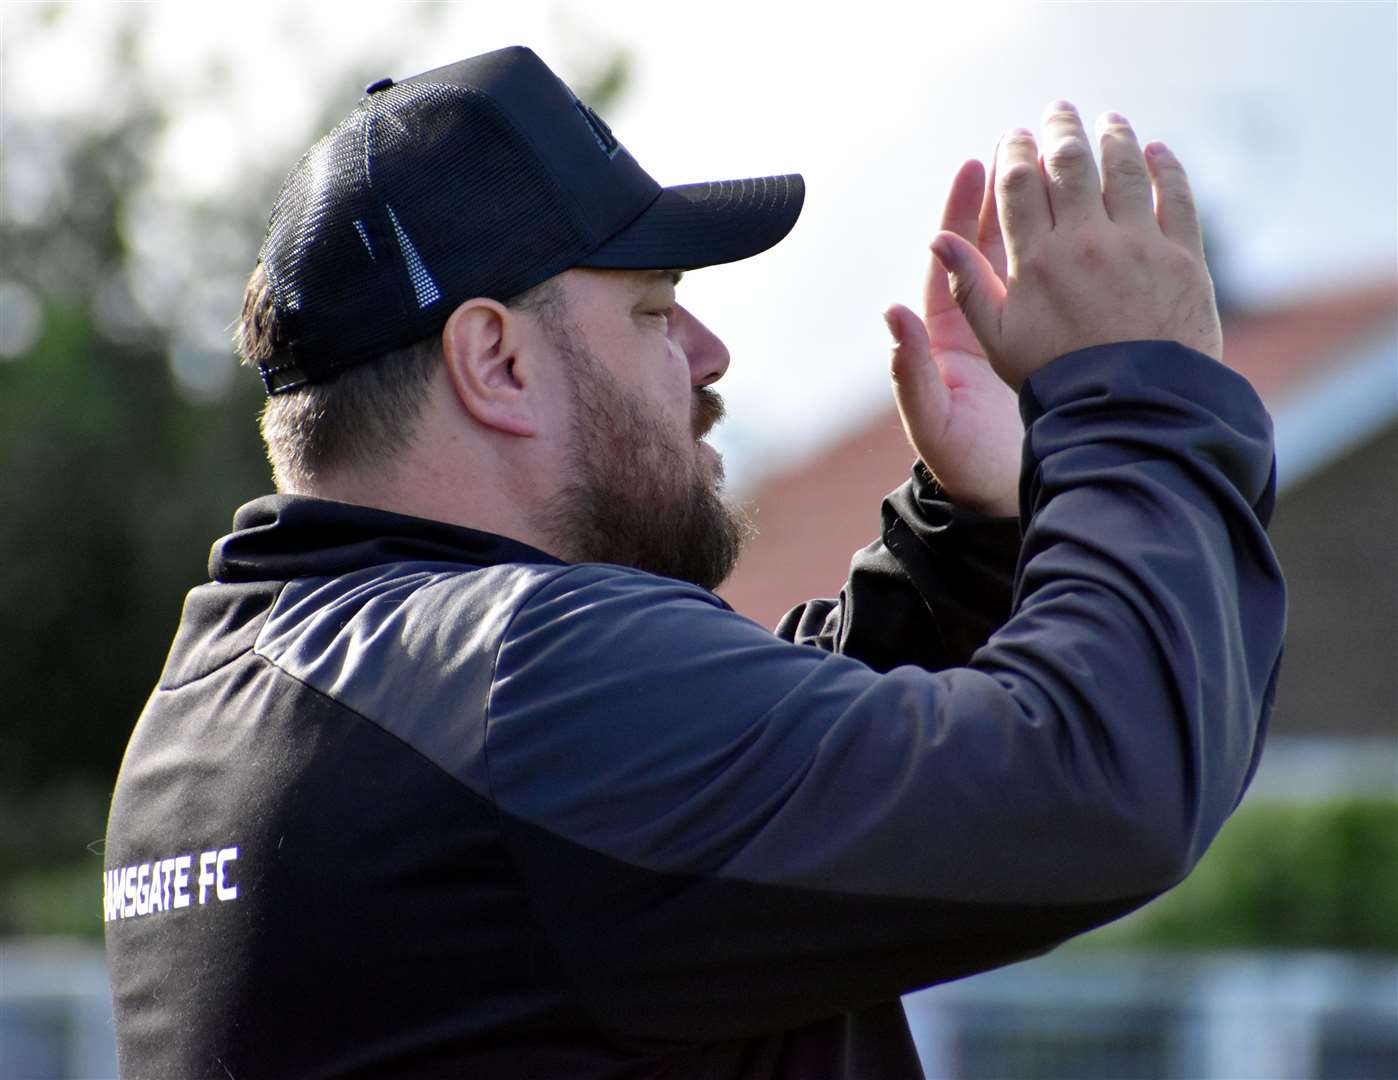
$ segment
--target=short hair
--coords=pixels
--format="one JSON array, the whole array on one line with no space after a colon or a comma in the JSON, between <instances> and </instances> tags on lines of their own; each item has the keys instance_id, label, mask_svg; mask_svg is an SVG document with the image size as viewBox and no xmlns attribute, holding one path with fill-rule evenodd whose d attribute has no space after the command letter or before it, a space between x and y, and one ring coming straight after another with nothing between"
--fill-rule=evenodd
<instances>
[{"instance_id":1,"label":"short hair","mask_svg":"<svg viewBox=\"0 0 1398 1080\"><path fill-rule=\"evenodd\" d=\"M330 471L374 467L410 446L433 378L443 361L441 332L345 369L330 379L269 396L260 414L260 429L277 491L303 492L313 490L317 478ZM251 366L286 363L286 336L263 265L259 262L246 284L241 316L233 336L242 363ZM553 323L562 317L566 300L556 278L551 278L503 302L513 310L539 315Z\"/></svg>"}]
</instances>

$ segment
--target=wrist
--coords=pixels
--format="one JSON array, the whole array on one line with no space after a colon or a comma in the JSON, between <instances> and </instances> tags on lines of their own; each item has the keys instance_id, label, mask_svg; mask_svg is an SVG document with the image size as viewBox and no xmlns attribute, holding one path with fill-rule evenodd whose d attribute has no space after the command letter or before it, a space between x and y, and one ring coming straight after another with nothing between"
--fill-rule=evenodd
<instances>
[{"instance_id":1,"label":"wrist","mask_svg":"<svg viewBox=\"0 0 1398 1080\"><path fill-rule=\"evenodd\" d=\"M958 510L986 518L1018 518L1019 508L1017 487L1012 491L980 497L949 491L928 465L920 457L913 465L914 489L919 499L940 500L950 504Z\"/></svg>"}]
</instances>

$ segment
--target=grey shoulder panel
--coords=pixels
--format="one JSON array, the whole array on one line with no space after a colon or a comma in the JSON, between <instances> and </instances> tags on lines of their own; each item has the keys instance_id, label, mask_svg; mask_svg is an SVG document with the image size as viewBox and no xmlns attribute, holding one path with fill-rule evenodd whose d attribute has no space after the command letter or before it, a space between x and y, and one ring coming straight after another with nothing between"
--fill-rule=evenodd
<instances>
[{"instance_id":1,"label":"grey shoulder panel","mask_svg":"<svg viewBox=\"0 0 1398 1080\"><path fill-rule=\"evenodd\" d=\"M512 563L475 569L451 563L399 563L371 567L345 576L296 579L284 587L257 639L255 651L292 676L351 709L403 741L478 794L489 797L489 785L481 760L484 716L500 642L510 620L528 595L567 568Z\"/></svg>"}]
</instances>

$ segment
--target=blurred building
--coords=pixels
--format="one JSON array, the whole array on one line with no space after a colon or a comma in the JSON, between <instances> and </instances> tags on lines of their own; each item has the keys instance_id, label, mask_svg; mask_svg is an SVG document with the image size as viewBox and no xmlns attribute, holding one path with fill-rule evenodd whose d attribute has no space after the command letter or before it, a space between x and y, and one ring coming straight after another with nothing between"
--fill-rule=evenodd
<instances>
[{"instance_id":1,"label":"blurred building","mask_svg":"<svg viewBox=\"0 0 1398 1080\"><path fill-rule=\"evenodd\" d=\"M1290 586L1288 645L1273 730L1280 733L1398 735L1398 281L1380 280L1262 310L1225 313L1226 362L1251 381L1272 412L1276 427L1280 497L1270 532ZM792 604L811 597L836 595L847 573L850 555L877 536L879 499L905 479L914 458L891 402L887 410L856 431L795 466L769 476L747 495L759 532L721 593L736 610L772 627Z\"/></svg>"}]
</instances>

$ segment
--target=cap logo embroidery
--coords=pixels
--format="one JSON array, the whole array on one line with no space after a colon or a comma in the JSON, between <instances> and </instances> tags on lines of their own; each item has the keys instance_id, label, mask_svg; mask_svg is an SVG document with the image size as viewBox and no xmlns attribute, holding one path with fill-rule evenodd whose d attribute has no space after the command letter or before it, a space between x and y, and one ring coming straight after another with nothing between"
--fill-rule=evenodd
<instances>
[{"instance_id":1,"label":"cap logo embroidery","mask_svg":"<svg viewBox=\"0 0 1398 1080\"><path fill-rule=\"evenodd\" d=\"M600 148L610 158L614 158L620 148L620 144L608 126L595 111L580 100L575 98L574 103L576 107L588 124Z\"/></svg>"}]
</instances>

